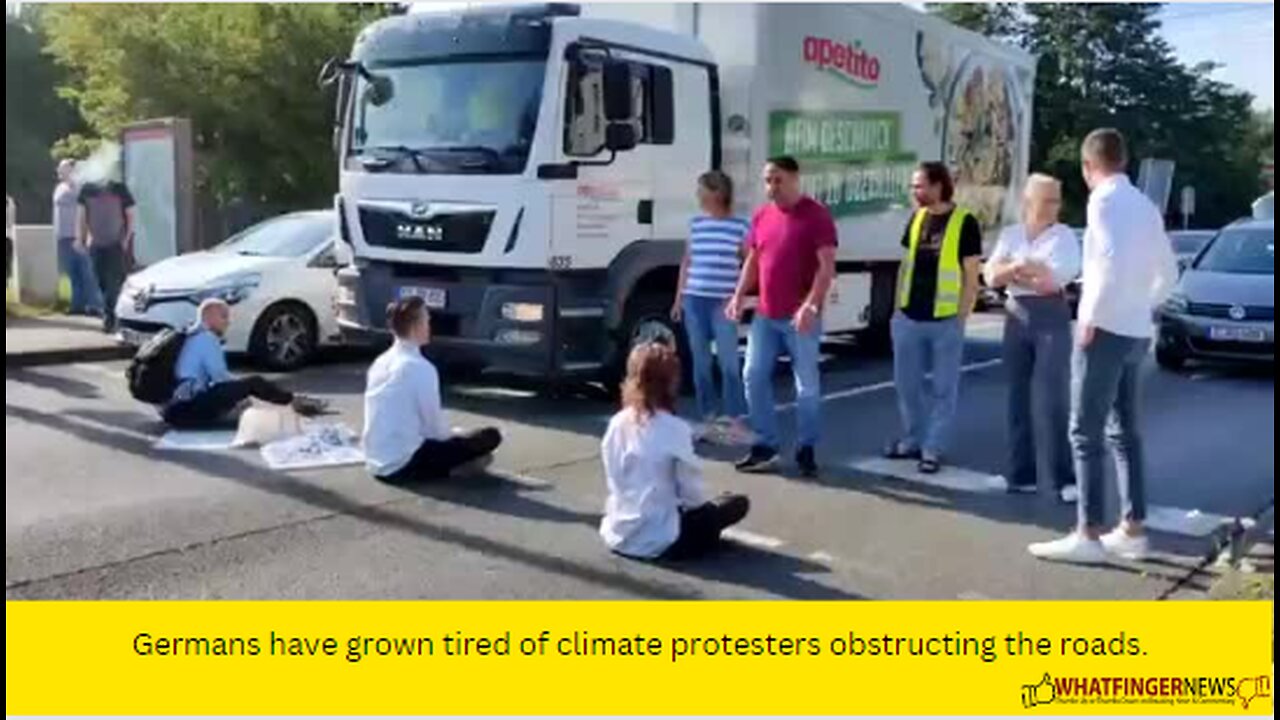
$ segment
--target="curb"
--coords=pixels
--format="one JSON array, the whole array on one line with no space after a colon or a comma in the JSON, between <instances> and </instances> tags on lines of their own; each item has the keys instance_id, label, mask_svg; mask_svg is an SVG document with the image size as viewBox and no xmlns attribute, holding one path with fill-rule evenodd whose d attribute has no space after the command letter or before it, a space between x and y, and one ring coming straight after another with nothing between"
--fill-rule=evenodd
<instances>
[{"instance_id":1,"label":"curb","mask_svg":"<svg viewBox=\"0 0 1280 720\"><path fill-rule=\"evenodd\" d=\"M6 370L85 363L107 362L132 358L136 350L125 346L112 346L112 347L78 348L12 353L6 353Z\"/></svg>"}]
</instances>

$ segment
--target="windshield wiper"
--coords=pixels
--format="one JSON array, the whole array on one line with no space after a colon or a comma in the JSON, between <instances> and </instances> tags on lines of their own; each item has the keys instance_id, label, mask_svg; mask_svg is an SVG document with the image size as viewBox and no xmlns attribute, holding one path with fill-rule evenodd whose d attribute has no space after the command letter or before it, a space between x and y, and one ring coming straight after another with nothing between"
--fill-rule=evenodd
<instances>
[{"instance_id":1,"label":"windshield wiper","mask_svg":"<svg viewBox=\"0 0 1280 720\"><path fill-rule=\"evenodd\" d=\"M494 148L480 145L442 145L440 146L430 146L421 150L425 153L433 153L431 152L482 155L485 159L484 167L497 167L502 165L503 159L503 154Z\"/></svg>"},{"instance_id":2,"label":"windshield wiper","mask_svg":"<svg viewBox=\"0 0 1280 720\"><path fill-rule=\"evenodd\" d=\"M422 161L425 156L425 150L412 148L404 145L388 145L384 146L361 147L354 150L358 155L370 152L378 152L391 153L411 159L417 172L425 174L428 170ZM371 161L365 161L366 165L375 164L386 164L390 163L384 157Z\"/></svg>"}]
</instances>

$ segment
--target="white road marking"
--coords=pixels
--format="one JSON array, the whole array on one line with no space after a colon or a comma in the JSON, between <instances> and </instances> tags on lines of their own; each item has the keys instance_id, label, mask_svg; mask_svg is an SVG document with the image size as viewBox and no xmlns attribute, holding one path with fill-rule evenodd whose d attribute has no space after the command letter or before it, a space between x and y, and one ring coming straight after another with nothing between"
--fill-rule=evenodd
<instances>
[{"instance_id":1,"label":"white road marking","mask_svg":"<svg viewBox=\"0 0 1280 720\"><path fill-rule=\"evenodd\" d=\"M891 380L869 385L856 387L827 394L822 397L822 402L827 402L853 398L895 388L896 384ZM993 359L966 365L961 368L961 373L966 374L977 372L1001 365L1003 359ZM792 402L778 405L776 409L779 412L790 410L796 407L796 403Z\"/></svg>"},{"instance_id":2,"label":"white road marking","mask_svg":"<svg viewBox=\"0 0 1280 720\"><path fill-rule=\"evenodd\" d=\"M956 491L980 493L995 493L1002 492L1008 487L1004 477L945 465L940 473L930 475L919 472L916 461L901 461L882 458L870 458L853 462L852 468L860 471Z\"/></svg>"},{"instance_id":3,"label":"white road marking","mask_svg":"<svg viewBox=\"0 0 1280 720\"><path fill-rule=\"evenodd\" d=\"M808 557L809 560L820 563L829 565L837 563L837 559L832 555L823 551L819 551L810 554Z\"/></svg>"},{"instance_id":4,"label":"white road marking","mask_svg":"<svg viewBox=\"0 0 1280 720\"><path fill-rule=\"evenodd\" d=\"M543 479L530 476L509 473L495 472L490 473L498 476L507 481L525 488L535 490L546 490L554 487L554 483Z\"/></svg>"},{"instance_id":5,"label":"white road marking","mask_svg":"<svg viewBox=\"0 0 1280 720\"><path fill-rule=\"evenodd\" d=\"M730 528L723 533L723 537L743 545L769 550L775 550L783 547L786 543L782 540L736 528Z\"/></svg>"},{"instance_id":6,"label":"white road marking","mask_svg":"<svg viewBox=\"0 0 1280 720\"><path fill-rule=\"evenodd\" d=\"M1145 525L1147 529L1172 534L1195 537L1208 537L1222 527L1233 523L1234 519L1219 515L1173 507L1149 506Z\"/></svg>"}]
</instances>

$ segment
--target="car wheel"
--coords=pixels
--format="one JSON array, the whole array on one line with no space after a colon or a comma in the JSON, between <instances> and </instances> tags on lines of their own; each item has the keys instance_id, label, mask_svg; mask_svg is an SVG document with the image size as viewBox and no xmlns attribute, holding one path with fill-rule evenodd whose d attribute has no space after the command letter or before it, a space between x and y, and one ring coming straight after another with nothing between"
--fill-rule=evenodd
<instances>
[{"instance_id":1,"label":"car wheel","mask_svg":"<svg viewBox=\"0 0 1280 720\"><path fill-rule=\"evenodd\" d=\"M1157 362L1160 367L1170 371L1180 371L1185 368L1187 361L1186 356L1166 344L1162 343L1160 347L1157 348L1156 355Z\"/></svg>"},{"instance_id":2,"label":"car wheel","mask_svg":"<svg viewBox=\"0 0 1280 720\"><path fill-rule=\"evenodd\" d=\"M670 318L671 299L660 294L652 293L635 298L628 304L622 327L619 331L614 356L606 371L606 385L612 390L618 389L625 378L627 361L632 350L641 344L656 341L670 344L676 348L681 361L686 389L691 375L691 364L687 338L682 327Z\"/></svg>"},{"instance_id":3,"label":"car wheel","mask_svg":"<svg viewBox=\"0 0 1280 720\"><path fill-rule=\"evenodd\" d=\"M251 339L250 352L255 362L266 368L276 371L293 371L307 364L313 357L318 345L317 321L308 307L298 303L283 303L271 307L259 318Z\"/></svg>"}]
</instances>

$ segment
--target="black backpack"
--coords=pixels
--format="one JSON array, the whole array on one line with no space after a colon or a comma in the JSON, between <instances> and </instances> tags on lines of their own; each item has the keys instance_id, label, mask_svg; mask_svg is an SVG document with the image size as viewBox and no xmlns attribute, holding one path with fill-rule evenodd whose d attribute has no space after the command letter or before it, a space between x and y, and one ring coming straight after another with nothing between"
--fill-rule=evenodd
<instances>
[{"instance_id":1,"label":"black backpack","mask_svg":"<svg viewBox=\"0 0 1280 720\"><path fill-rule=\"evenodd\" d=\"M126 371L126 377L131 395L140 402L155 405L164 405L171 401L177 386L176 368L178 360L187 339L187 333L172 329L165 329L150 340L139 350Z\"/></svg>"}]
</instances>

